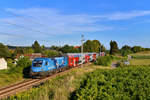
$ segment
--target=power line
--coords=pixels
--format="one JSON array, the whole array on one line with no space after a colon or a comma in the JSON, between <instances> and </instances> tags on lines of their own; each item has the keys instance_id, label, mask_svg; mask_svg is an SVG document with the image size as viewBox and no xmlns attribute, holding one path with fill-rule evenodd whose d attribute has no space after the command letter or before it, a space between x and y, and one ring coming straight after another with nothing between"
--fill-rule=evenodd
<instances>
[{"instance_id":1,"label":"power line","mask_svg":"<svg viewBox=\"0 0 150 100\"><path fill-rule=\"evenodd\" d=\"M83 50L83 45L84 39L84 35L82 33L81 38L81 45L82 43L81 50L82 55L84 51Z\"/></svg>"},{"instance_id":2,"label":"power line","mask_svg":"<svg viewBox=\"0 0 150 100\"><path fill-rule=\"evenodd\" d=\"M42 26L46 26L45 24L42 24L32 20L32 19L27 19L27 17L21 15L18 15L11 12L8 13L8 11L5 11L7 13L16 17L19 17L25 20L28 20L30 22L34 23L34 24L37 24ZM38 32L38 33L46 33L38 30L35 30L36 29L29 28L22 25L14 24L14 23L10 23L10 22L3 22L7 24L16 26L16 27L18 27L32 31L32 32ZM49 34L48 32L47 34ZM21 16L21 17L20 16Z\"/></svg>"},{"instance_id":3,"label":"power line","mask_svg":"<svg viewBox=\"0 0 150 100\"><path fill-rule=\"evenodd\" d=\"M3 23L5 23L9 25L11 25L25 29L29 30L33 32L35 32L44 33L42 32L41 31L30 28L20 25L8 22L4 21L6 22L3 21Z\"/></svg>"},{"instance_id":4,"label":"power line","mask_svg":"<svg viewBox=\"0 0 150 100\"><path fill-rule=\"evenodd\" d=\"M35 23L33 24L38 24L43 26L44 25L45 27L45 24L40 24L42 23L37 22L34 20L27 18L30 17L34 17L32 16L27 15L29 16L27 17L22 15L18 15L9 11L4 11L7 13L16 17L20 17L24 19L29 21L30 22Z\"/></svg>"}]
</instances>

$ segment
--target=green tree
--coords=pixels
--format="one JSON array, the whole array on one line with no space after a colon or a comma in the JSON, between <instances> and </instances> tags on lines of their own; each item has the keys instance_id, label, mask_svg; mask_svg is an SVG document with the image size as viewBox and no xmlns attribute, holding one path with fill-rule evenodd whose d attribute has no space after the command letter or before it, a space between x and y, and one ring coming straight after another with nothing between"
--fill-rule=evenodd
<instances>
[{"instance_id":1,"label":"green tree","mask_svg":"<svg viewBox=\"0 0 150 100\"><path fill-rule=\"evenodd\" d=\"M7 46L6 46L1 43L0 44L0 57L2 57L6 58L11 56L11 55Z\"/></svg>"},{"instance_id":2,"label":"green tree","mask_svg":"<svg viewBox=\"0 0 150 100\"><path fill-rule=\"evenodd\" d=\"M93 44L92 48L92 52L96 52L99 53L100 51L101 43L97 40L93 40L92 43Z\"/></svg>"},{"instance_id":3,"label":"green tree","mask_svg":"<svg viewBox=\"0 0 150 100\"><path fill-rule=\"evenodd\" d=\"M24 52L23 48L17 47L14 52L16 53L14 54L24 54Z\"/></svg>"},{"instance_id":4,"label":"green tree","mask_svg":"<svg viewBox=\"0 0 150 100\"><path fill-rule=\"evenodd\" d=\"M45 50L43 53L48 57L55 57L60 55L60 53L58 51L54 50Z\"/></svg>"},{"instance_id":5,"label":"green tree","mask_svg":"<svg viewBox=\"0 0 150 100\"><path fill-rule=\"evenodd\" d=\"M34 48L34 53L41 53L41 48L38 42L39 41L35 41L33 45L32 46L33 50Z\"/></svg>"},{"instance_id":6,"label":"green tree","mask_svg":"<svg viewBox=\"0 0 150 100\"><path fill-rule=\"evenodd\" d=\"M125 50L131 50L131 47L127 45L125 45L120 49Z\"/></svg>"},{"instance_id":7,"label":"green tree","mask_svg":"<svg viewBox=\"0 0 150 100\"><path fill-rule=\"evenodd\" d=\"M130 49L135 53L142 51L142 47L140 46L135 46Z\"/></svg>"},{"instance_id":8,"label":"green tree","mask_svg":"<svg viewBox=\"0 0 150 100\"><path fill-rule=\"evenodd\" d=\"M83 45L84 49L83 48L84 52L92 52L92 41L91 40L87 40Z\"/></svg>"},{"instance_id":9,"label":"green tree","mask_svg":"<svg viewBox=\"0 0 150 100\"><path fill-rule=\"evenodd\" d=\"M102 52L106 52L106 49L104 45L101 45L100 51Z\"/></svg>"},{"instance_id":10,"label":"green tree","mask_svg":"<svg viewBox=\"0 0 150 100\"><path fill-rule=\"evenodd\" d=\"M27 47L25 48L24 49L24 54L31 54L35 51L31 48L33 47Z\"/></svg>"},{"instance_id":11,"label":"green tree","mask_svg":"<svg viewBox=\"0 0 150 100\"><path fill-rule=\"evenodd\" d=\"M83 47L84 45L84 52L100 52L101 43L97 40L92 40L94 41L88 40L84 43Z\"/></svg>"},{"instance_id":12,"label":"green tree","mask_svg":"<svg viewBox=\"0 0 150 100\"><path fill-rule=\"evenodd\" d=\"M80 52L78 48L74 48L74 46L64 45L61 49L60 47L60 51L64 53L76 53Z\"/></svg>"},{"instance_id":13,"label":"green tree","mask_svg":"<svg viewBox=\"0 0 150 100\"><path fill-rule=\"evenodd\" d=\"M61 47L55 46L54 45L50 47L51 50L55 50L59 51Z\"/></svg>"},{"instance_id":14,"label":"green tree","mask_svg":"<svg viewBox=\"0 0 150 100\"><path fill-rule=\"evenodd\" d=\"M126 45L124 45L121 49L121 54L122 56L126 56L132 53L131 48L130 46Z\"/></svg>"},{"instance_id":15,"label":"green tree","mask_svg":"<svg viewBox=\"0 0 150 100\"><path fill-rule=\"evenodd\" d=\"M119 52L118 45L116 41L111 41L110 44L110 54L113 55L118 53Z\"/></svg>"},{"instance_id":16,"label":"green tree","mask_svg":"<svg viewBox=\"0 0 150 100\"><path fill-rule=\"evenodd\" d=\"M41 47L42 52L43 51L45 50L45 46L43 44Z\"/></svg>"}]
</instances>

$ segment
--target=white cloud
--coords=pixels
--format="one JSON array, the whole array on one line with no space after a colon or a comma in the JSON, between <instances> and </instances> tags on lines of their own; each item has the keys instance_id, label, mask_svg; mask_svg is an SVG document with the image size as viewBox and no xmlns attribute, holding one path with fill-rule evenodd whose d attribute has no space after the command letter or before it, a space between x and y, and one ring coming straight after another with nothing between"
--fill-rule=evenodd
<instances>
[{"instance_id":1,"label":"white cloud","mask_svg":"<svg viewBox=\"0 0 150 100\"><path fill-rule=\"evenodd\" d=\"M21 9L12 9L8 8L10 9L6 9L6 12L13 16L1 19L0 19L1 25L5 23L7 26L6 25L0 30L6 31L10 33L16 33L17 35L18 31L20 34L25 34L23 35L32 37L36 38L37 33L40 38L42 37L46 37L52 35L72 34L79 33L90 32L94 32L99 31L110 30L114 28L112 27L95 24L99 19L92 15L77 15L79 14L74 15L70 15L64 14L55 9L43 8L39 8ZM32 36L30 35L31 33L32 35ZM17 34L16 32L17 30Z\"/></svg>"},{"instance_id":2,"label":"white cloud","mask_svg":"<svg viewBox=\"0 0 150 100\"><path fill-rule=\"evenodd\" d=\"M104 25L104 21L116 21L133 19L134 18L143 16L150 15L150 10L144 11L139 11L121 12L117 12L109 14L98 15L78 14L65 14L55 9L45 8L38 8L20 9L10 9L10 8L5 11L9 13L7 14L13 15L6 18L0 18L0 32L3 32L10 33L9 36L10 37L14 38L14 36L20 38L20 36L21 36L28 39L34 39L41 38L50 37L54 35L73 34L79 33L96 32L109 30L113 30L114 28L114 26L106 26Z\"/></svg>"},{"instance_id":3,"label":"white cloud","mask_svg":"<svg viewBox=\"0 0 150 100\"><path fill-rule=\"evenodd\" d=\"M150 10L146 11L136 11L126 12L122 13L124 12L119 12L106 16L106 18L108 18L110 20L125 20L134 18L143 16L150 15Z\"/></svg>"}]
</instances>

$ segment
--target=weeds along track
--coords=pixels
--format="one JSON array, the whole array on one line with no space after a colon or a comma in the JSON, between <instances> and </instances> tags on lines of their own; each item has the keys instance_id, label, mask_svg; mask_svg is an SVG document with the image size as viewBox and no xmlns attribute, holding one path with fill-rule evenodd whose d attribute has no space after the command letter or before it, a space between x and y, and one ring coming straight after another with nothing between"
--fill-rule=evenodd
<instances>
[{"instance_id":1,"label":"weeds along track","mask_svg":"<svg viewBox=\"0 0 150 100\"><path fill-rule=\"evenodd\" d=\"M26 81L25 81L15 84L2 88L0 88L0 99L6 98L10 96L19 92L22 92L33 87L34 86L40 85L40 84L45 82L45 81L53 78L60 75L64 75L65 73L77 68L83 66L87 66L91 64L92 63L86 63L88 64L81 65L77 67L72 68L68 70L66 70L62 72L57 73L52 75L51 76L40 79L30 79Z\"/></svg>"}]
</instances>

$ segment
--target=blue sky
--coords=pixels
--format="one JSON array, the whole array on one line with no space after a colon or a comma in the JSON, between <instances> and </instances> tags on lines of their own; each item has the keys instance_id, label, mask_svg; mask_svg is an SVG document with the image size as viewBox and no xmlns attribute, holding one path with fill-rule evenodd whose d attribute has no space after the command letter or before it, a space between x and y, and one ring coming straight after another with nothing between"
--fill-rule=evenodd
<instances>
[{"instance_id":1,"label":"blue sky","mask_svg":"<svg viewBox=\"0 0 150 100\"><path fill-rule=\"evenodd\" d=\"M109 43L112 39L118 42L119 47L126 44L131 46L136 45L140 45L144 47L150 47L150 5L149 7L150 1L148 0L1 0L0 3L0 42L11 45L20 45L27 46L32 44L34 40L38 40L42 46L42 44L47 46L56 45L62 45L66 44L75 45L80 45L80 40L81 34L84 34L85 40L92 39L90 40L96 39L98 40L108 48L109 48Z\"/></svg>"}]
</instances>

